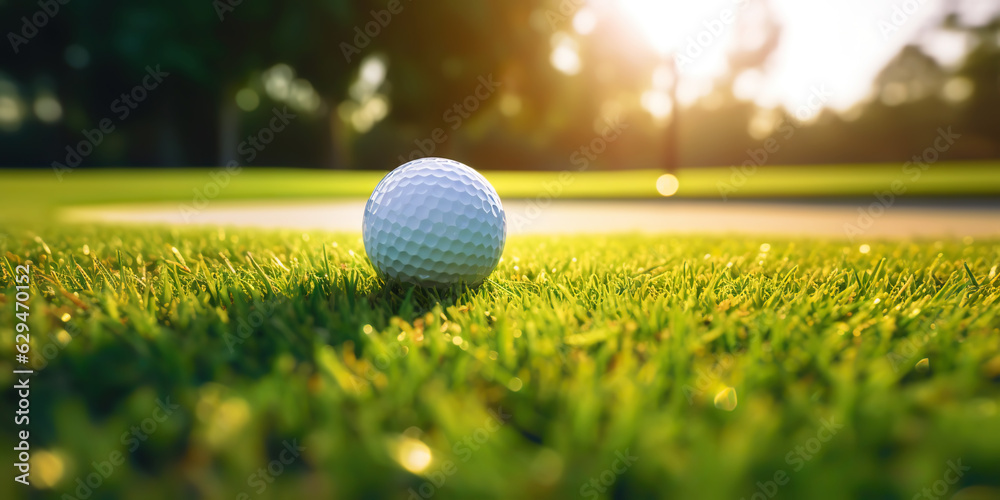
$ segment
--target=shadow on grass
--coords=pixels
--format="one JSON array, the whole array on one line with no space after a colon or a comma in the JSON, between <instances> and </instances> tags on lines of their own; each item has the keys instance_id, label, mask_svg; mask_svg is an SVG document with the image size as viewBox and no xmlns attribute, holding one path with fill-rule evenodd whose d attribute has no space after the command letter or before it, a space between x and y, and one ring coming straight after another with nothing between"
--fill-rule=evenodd
<instances>
[{"instance_id":1,"label":"shadow on grass","mask_svg":"<svg viewBox=\"0 0 1000 500\"><path fill-rule=\"evenodd\" d=\"M146 386L165 396L180 387L197 387L209 382L223 383L262 377L271 372L281 357L290 356L297 362L314 363L317 350L327 345L338 346L351 342L358 357L363 354L365 329L384 330L394 317L410 323L438 307L444 310L468 298L478 289L461 286L439 289L379 281L367 273L349 272L331 278L317 276L288 290L257 294L252 291L219 288L206 300L188 296L174 297L170 308L157 310L154 323L140 311L122 311L123 320L100 314L73 326L73 341L47 363L41 376L47 378L41 390L54 396L71 393L82 396L91 414L98 418L112 414L117 405L138 387Z\"/></svg>"}]
</instances>

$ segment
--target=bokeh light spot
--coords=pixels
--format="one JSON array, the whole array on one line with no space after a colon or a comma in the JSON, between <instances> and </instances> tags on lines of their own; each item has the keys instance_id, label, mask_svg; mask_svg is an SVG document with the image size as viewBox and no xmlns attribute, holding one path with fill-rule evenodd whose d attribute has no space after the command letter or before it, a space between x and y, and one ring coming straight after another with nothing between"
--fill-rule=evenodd
<instances>
[{"instance_id":1,"label":"bokeh light spot","mask_svg":"<svg viewBox=\"0 0 1000 500\"><path fill-rule=\"evenodd\" d=\"M505 94L501 97L499 106L501 113L505 116L510 117L518 115L522 108L522 102L520 97L512 94Z\"/></svg>"},{"instance_id":2,"label":"bokeh light spot","mask_svg":"<svg viewBox=\"0 0 1000 500\"><path fill-rule=\"evenodd\" d=\"M518 392L523 387L523 383L521 379L517 377L513 377L508 383L508 388L514 392Z\"/></svg>"},{"instance_id":3,"label":"bokeh light spot","mask_svg":"<svg viewBox=\"0 0 1000 500\"><path fill-rule=\"evenodd\" d=\"M48 489L53 487L57 484L64 474L65 468L63 461L58 454L43 450L34 453L31 457L31 461L35 474L32 483L40 488Z\"/></svg>"},{"instance_id":4,"label":"bokeh light spot","mask_svg":"<svg viewBox=\"0 0 1000 500\"><path fill-rule=\"evenodd\" d=\"M6 129L15 129L19 127L23 118L23 114L19 100L11 96L0 96L0 126Z\"/></svg>"},{"instance_id":5,"label":"bokeh light spot","mask_svg":"<svg viewBox=\"0 0 1000 500\"><path fill-rule=\"evenodd\" d=\"M258 108L260 102L259 95L253 89L245 88L238 91L235 97L237 106L244 111L249 112Z\"/></svg>"},{"instance_id":6,"label":"bokeh light spot","mask_svg":"<svg viewBox=\"0 0 1000 500\"><path fill-rule=\"evenodd\" d=\"M65 49L64 58L69 66L75 69L81 69L87 66L90 61L90 55L88 50L79 44L71 44Z\"/></svg>"},{"instance_id":7,"label":"bokeh light spot","mask_svg":"<svg viewBox=\"0 0 1000 500\"><path fill-rule=\"evenodd\" d=\"M408 437L404 437L400 441L397 448L396 457L397 461L407 470L415 474L419 474L428 468L432 461L433 455L429 447L419 440Z\"/></svg>"},{"instance_id":8,"label":"bokeh light spot","mask_svg":"<svg viewBox=\"0 0 1000 500\"><path fill-rule=\"evenodd\" d=\"M942 88L942 97L949 102L956 103L962 102L968 99L973 94L974 84L969 78L961 77L954 77L949 79Z\"/></svg>"},{"instance_id":9,"label":"bokeh light spot","mask_svg":"<svg viewBox=\"0 0 1000 500\"><path fill-rule=\"evenodd\" d=\"M673 196L679 189L679 180L675 175L667 173L660 176L657 180L656 187L659 194L665 197Z\"/></svg>"},{"instance_id":10,"label":"bokeh light spot","mask_svg":"<svg viewBox=\"0 0 1000 500\"><path fill-rule=\"evenodd\" d=\"M41 95L35 99L33 106L34 113L42 122L49 123L53 123L57 121L61 118L63 113L62 106L56 98L50 95Z\"/></svg>"},{"instance_id":11,"label":"bokeh light spot","mask_svg":"<svg viewBox=\"0 0 1000 500\"><path fill-rule=\"evenodd\" d=\"M277 64L264 72L262 77L266 92L272 99L281 101L287 99L291 88L291 83L294 76L294 71L288 64Z\"/></svg>"},{"instance_id":12,"label":"bokeh light spot","mask_svg":"<svg viewBox=\"0 0 1000 500\"><path fill-rule=\"evenodd\" d=\"M592 9L584 7L577 12L573 19L573 27L576 32L582 35L588 35L595 29L598 19L596 15Z\"/></svg>"},{"instance_id":13,"label":"bokeh light spot","mask_svg":"<svg viewBox=\"0 0 1000 500\"><path fill-rule=\"evenodd\" d=\"M651 116L658 120L663 120L669 116L673 110L673 105L668 94L664 92L656 90L648 90L641 95L641 105Z\"/></svg>"},{"instance_id":14,"label":"bokeh light spot","mask_svg":"<svg viewBox=\"0 0 1000 500\"><path fill-rule=\"evenodd\" d=\"M553 37L553 50L550 57L550 61L553 67L564 74L571 75L576 75L580 70L582 65L580 57L577 50L576 42L571 38L563 33L559 33Z\"/></svg>"}]
</instances>

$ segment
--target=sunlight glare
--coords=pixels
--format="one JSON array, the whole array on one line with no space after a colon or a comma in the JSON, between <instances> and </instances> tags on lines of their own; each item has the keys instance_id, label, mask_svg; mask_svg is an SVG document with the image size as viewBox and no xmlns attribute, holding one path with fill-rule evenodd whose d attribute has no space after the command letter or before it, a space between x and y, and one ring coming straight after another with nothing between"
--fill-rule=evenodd
<instances>
[{"instance_id":1,"label":"sunlight glare","mask_svg":"<svg viewBox=\"0 0 1000 500\"><path fill-rule=\"evenodd\" d=\"M870 97L873 80L904 46L923 40L917 44L938 62L948 67L961 64L971 47L964 35L933 28L944 20L948 4L943 0L924 0L902 25L885 27L898 8L896 0L843 0L839 2L804 2L800 0L772 0L768 2L733 0L708 0L683 2L679 0L591 0L592 7L607 6L600 14L601 19L621 13L620 21L639 33L661 58L676 57L682 81L693 80L708 88L735 68L738 77L747 67L729 67L731 51L752 51L767 42L770 25L779 30L776 44L766 64L759 67L756 73L746 73L735 90L740 98L765 108L781 107L797 116L805 105L811 108L800 113L808 120L817 118L822 107L843 113ZM703 89L678 89L677 104L683 107L707 94ZM886 98L893 104L916 98L915 89L909 89L906 96L894 89ZM1000 6L981 8L976 17L982 22L1000 10ZM953 100L968 91L960 83L951 88ZM964 15L972 15L976 9L963 6L959 11ZM808 106L822 96L820 106ZM636 47L621 47L631 52Z\"/></svg>"},{"instance_id":2,"label":"sunlight glare","mask_svg":"<svg viewBox=\"0 0 1000 500\"><path fill-rule=\"evenodd\" d=\"M663 55L678 51L690 37L705 29L704 23L708 23L723 10L728 2L716 0L687 1L675 0L619 0L622 6L656 51Z\"/></svg>"},{"instance_id":3,"label":"sunlight glare","mask_svg":"<svg viewBox=\"0 0 1000 500\"><path fill-rule=\"evenodd\" d=\"M641 95L641 106L652 116L658 120L662 120L669 116L672 111L673 106L671 101L669 95L661 91L655 90L648 90Z\"/></svg>"},{"instance_id":4,"label":"sunlight glare","mask_svg":"<svg viewBox=\"0 0 1000 500\"><path fill-rule=\"evenodd\" d=\"M419 440L408 437L402 437L397 445L396 454L396 460L407 470L415 474L418 474L426 470L433 460L433 456L432 452L428 446Z\"/></svg>"}]
</instances>

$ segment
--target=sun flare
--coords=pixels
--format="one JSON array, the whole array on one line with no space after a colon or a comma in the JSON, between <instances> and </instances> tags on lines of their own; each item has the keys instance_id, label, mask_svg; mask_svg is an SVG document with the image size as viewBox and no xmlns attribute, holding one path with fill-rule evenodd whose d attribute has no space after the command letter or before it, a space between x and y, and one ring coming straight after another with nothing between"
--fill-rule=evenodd
<instances>
[{"instance_id":1,"label":"sun flare","mask_svg":"<svg viewBox=\"0 0 1000 500\"><path fill-rule=\"evenodd\" d=\"M657 52L666 55L679 51L687 39L704 28L703 24L712 20L713 16L718 16L724 6L718 0L685 1L678 0L617 0L623 9Z\"/></svg>"}]
</instances>

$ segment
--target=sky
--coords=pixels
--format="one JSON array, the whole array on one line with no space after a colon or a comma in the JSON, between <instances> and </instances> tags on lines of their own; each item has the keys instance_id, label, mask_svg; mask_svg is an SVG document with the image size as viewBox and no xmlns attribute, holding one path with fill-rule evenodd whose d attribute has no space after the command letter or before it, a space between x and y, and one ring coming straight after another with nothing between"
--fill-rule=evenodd
<instances>
[{"instance_id":1,"label":"sky","mask_svg":"<svg viewBox=\"0 0 1000 500\"><path fill-rule=\"evenodd\" d=\"M774 21L781 29L781 38L775 53L761 72L752 71L738 76L735 91L765 108L782 106L791 111L807 107L815 111L816 93L823 94L825 107L845 111L871 96L873 80L888 62L907 44L916 43L945 66L959 64L971 46L962 34L940 31L939 26L949 12L958 12L961 20L973 24L984 24L1000 12L999 0L767 0L589 0L583 16L606 22L626 23L642 32L648 44L666 57L675 54L682 65L678 99L683 105L710 91L713 80L729 71L726 53L734 48L760 46L765 30L746 28Z\"/></svg>"}]
</instances>

